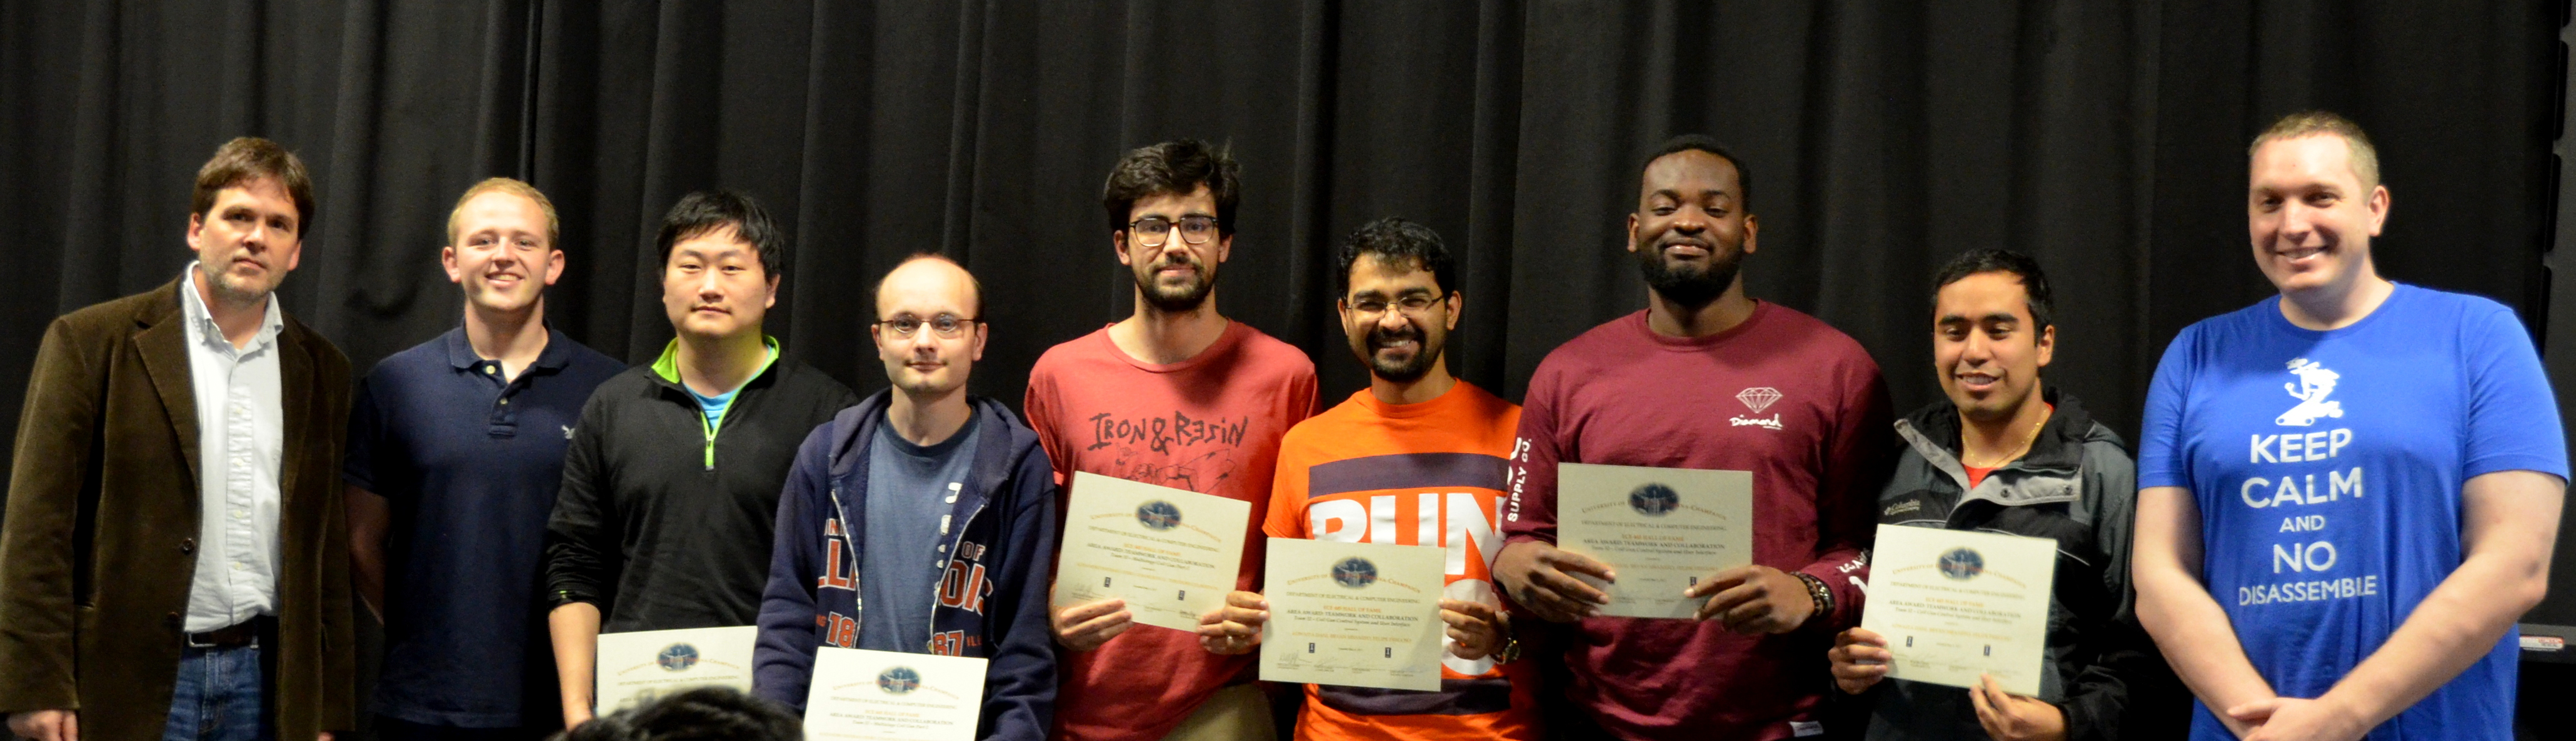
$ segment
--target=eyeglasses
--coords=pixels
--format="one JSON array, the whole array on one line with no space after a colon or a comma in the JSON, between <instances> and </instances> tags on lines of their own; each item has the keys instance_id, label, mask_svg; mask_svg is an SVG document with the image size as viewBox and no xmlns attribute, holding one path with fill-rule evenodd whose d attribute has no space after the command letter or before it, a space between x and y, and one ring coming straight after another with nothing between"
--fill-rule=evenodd
<instances>
[{"instance_id":1,"label":"eyeglasses","mask_svg":"<svg viewBox=\"0 0 2576 741\"><path fill-rule=\"evenodd\" d=\"M963 336L970 325L977 323L977 319L962 318L951 314L941 313L926 322L920 318L908 315L880 321L875 324L884 328L901 338L912 338L926 325L940 338L955 339Z\"/></svg>"},{"instance_id":2,"label":"eyeglasses","mask_svg":"<svg viewBox=\"0 0 2576 741\"><path fill-rule=\"evenodd\" d=\"M1381 315L1392 306L1408 316L1419 318L1426 314L1433 305L1440 303L1440 299L1424 294L1412 294L1399 299L1391 304L1384 300L1372 297L1345 302L1352 312L1362 317L1376 317Z\"/></svg>"},{"instance_id":3,"label":"eyeglasses","mask_svg":"<svg viewBox=\"0 0 2576 741\"><path fill-rule=\"evenodd\" d=\"M1146 247L1158 247L1165 244L1174 222L1158 216L1135 220L1128 225L1137 244ZM1207 243L1217 233L1217 222L1214 217L1201 215L1182 216L1177 223L1184 241L1192 245Z\"/></svg>"}]
</instances>

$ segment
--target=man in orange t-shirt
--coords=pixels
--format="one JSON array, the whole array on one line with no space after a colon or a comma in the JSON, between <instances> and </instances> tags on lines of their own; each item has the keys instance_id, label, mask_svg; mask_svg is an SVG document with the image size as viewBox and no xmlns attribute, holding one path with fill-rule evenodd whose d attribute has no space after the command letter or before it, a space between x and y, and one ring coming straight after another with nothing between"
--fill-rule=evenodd
<instances>
[{"instance_id":1,"label":"man in orange t-shirt","mask_svg":"<svg viewBox=\"0 0 2576 741\"><path fill-rule=\"evenodd\" d=\"M1295 735L1300 741L1392 738L1533 740L1541 736L1535 705L1536 671L1522 662L1487 567L1503 541L1497 520L1521 409L1449 374L1443 354L1446 335L1455 328L1464 298L1448 285L1455 263L1435 232L1412 222L1390 217L1365 225L1344 242L1339 254L1339 311L1351 348L1372 371L1371 388L1289 430L1280 448L1265 529L1270 537L1437 546L1448 552L1441 616L1448 627L1440 690L1427 692L1308 684ZM1214 653L1247 653L1257 645L1268 607L1258 592L1230 593L1227 608L1202 621L1202 642Z\"/></svg>"},{"instance_id":2,"label":"man in orange t-shirt","mask_svg":"<svg viewBox=\"0 0 2576 741\"><path fill-rule=\"evenodd\" d=\"M1135 313L1125 320L1052 348L1032 368L1024 410L1060 477L1087 472L1241 500L1251 504L1236 589L1256 589L1266 548L1261 529L1280 438L1318 406L1314 365L1301 350L1217 314L1213 291L1218 269L1230 252L1238 181L1236 164L1223 152L1186 139L1143 147L1124 155L1108 179L1103 199L1118 257L1135 274ZM1266 741L1274 736L1272 716L1250 656L1211 654L1191 633L1135 624L1122 600L1051 605L1061 682L1055 704L1055 738L1071 741Z\"/></svg>"}]
</instances>

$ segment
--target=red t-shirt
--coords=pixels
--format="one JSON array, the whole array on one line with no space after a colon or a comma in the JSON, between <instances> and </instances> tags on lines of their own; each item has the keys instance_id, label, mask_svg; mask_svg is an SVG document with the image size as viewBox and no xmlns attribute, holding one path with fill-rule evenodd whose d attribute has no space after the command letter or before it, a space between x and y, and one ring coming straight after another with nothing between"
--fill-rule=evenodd
<instances>
[{"instance_id":1,"label":"red t-shirt","mask_svg":"<svg viewBox=\"0 0 2576 741\"><path fill-rule=\"evenodd\" d=\"M1962 467L1968 476L1967 487L1972 490L1981 484L1982 480L1998 467L1978 467L1966 466L1963 462Z\"/></svg>"},{"instance_id":2,"label":"red t-shirt","mask_svg":"<svg viewBox=\"0 0 2576 741\"><path fill-rule=\"evenodd\" d=\"M1366 390L1292 429L1282 443L1266 531L1270 537L1439 546L1447 550L1444 598L1497 603L1488 566L1502 544L1496 517L1521 410L1462 380L1436 399L1413 404L1387 404ZM1441 690L1429 692L1349 688L1309 684L1295 736L1300 741L1356 741L1397 738L1427 741L1535 741L1540 737L1535 703L1536 671L1530 661L1497 666L1491 658L1467 661L1444 655Z\"/></svg>"},{"instance_id":3,"label":"red t-shirt","mask_svg":"<svg viewBox=\"0 0 2576 741\"><path fill-rule=\"evenodd\" d=\"M1673 338L1654 334L1642 310L1590 330L1548 354L1531 379L1520 426L1514 486L1503 517L1509 540L1556 540L1556 466L1560 462L1753 471L1755 563L1820 577L1836 593L1836 612L1789 634L1756 637L1730 633L1719 622L1601 617L1580 621L1564 656L1573 679L1568 697L1613 735L1641 739L1779 739L1815 731L1815 712L1831 682L1824 656L1834 632L1857 623L1860 589L1848 576L1872 534L1875 487L1881 483L1891 445L1890 407L1878 367L1857 342L1813 317L1765 301L1743 324L1708 338Z\"/></svg>"},{"instance_id":4,"label":"red t-shirt","mask_svg":"<svg viewBox=\"0 0 2576 741\"><path fill-rule=\"evenodd\" d=\"M1256 590L1267 545L1261 533L1280 440L1290 427L1314 413L1319 397L1313 365L1303 352L1237 321L1213 344L1189 360L1163 365L1142 363L1115 346L1105 329L1049 349L1032 368L1024 409L1062 483L1081 471L1237 499L1251 504L1237 589ZM1137 624L1092 652L1058 651L1061 682L1055 704L1056 738L1083 740L1161 739L1219 688L1255 678L1257 654L1217 656L1202 649L1193 633ZM1058 498L1060 512L1070 487Z\"/></svg>"}]
</instances>

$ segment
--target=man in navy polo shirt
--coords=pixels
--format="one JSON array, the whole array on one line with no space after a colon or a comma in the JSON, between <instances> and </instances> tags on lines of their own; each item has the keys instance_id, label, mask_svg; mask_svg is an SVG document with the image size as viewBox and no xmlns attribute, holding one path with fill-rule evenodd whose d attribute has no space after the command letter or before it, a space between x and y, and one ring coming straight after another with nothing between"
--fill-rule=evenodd
<instances>
[{"instance_id":1,"label":"man in navy polo shirt","mask_svg":"<svg viewBox=\"0 0 2576 741\"><path fill-rule=\"evenodd\" d=\"M379 362L361 382L353 400L345 476L356 578L362 597L386 624L386 661L371 704L382 739L537 738L560 726L552 662L537 594L546 531L571 430L594 388L623 369L623 365L546 327L543 292L565 268L554 209L542 193L518 180L492 177L467 190L451 214L440 262L466 296L462 326Z\"/></svg>"}]
</instances>

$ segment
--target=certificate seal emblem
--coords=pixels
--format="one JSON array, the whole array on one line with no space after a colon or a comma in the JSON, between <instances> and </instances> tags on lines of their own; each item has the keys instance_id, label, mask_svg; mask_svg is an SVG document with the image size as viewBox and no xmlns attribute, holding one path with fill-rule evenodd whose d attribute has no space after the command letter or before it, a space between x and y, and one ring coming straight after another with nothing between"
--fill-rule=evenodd
<instances>
[{"instance_id":1,"label":"certificate seal emblem","mask_svg":"<svg viewBox=\"0 0 2576 741\"><path fill-rule=\"evenodd\" d=\"M1331 576L1337 584L1347 588L1357 589L1366 587L1378 580L1377 568L1368 560L1354 556L1335 563L1331 570Z\"/></svg>"},{"instance_id":2,"label":"certificate seal emblem","mask_svg":"<svg viewBox=\"0 0 2576 741\"><path fill-rule=\"evenodd\" d=\"M1940 573L1947 578L1964 581L1980 575L1985 569L1984 560L1978 552L1970 548L1958 547L1942 553L1937 561L1936 566Z\"/></svg>"},{"instance_id":3,"label":"certificate seal emblem","mask_svg":"<svg viewBox=\"0 0 2576 741\"><path fill-rule=\"evenodd\" d=\"M1638 487L1630 493L1628 500L1631 507L1639 514L1656 517L1666 515L1678 507L1679 497L1677 491L1668 486L1658 483L1648 483Z\"/></svg>"},{"instance_id":4,"label":"certificate seal emblem","mask_svg":"<svg viewBox=\"0 0 2576 741\"><path fill-rule=\"evenodd\" d=\"M699 658L699 652L689 643L673 643L656 654L656 664L666 671L675 672L685 671L693 667Z\"/></svg>"},{"instance_id":5,"label":"certificate seal emblem","mask_svg":"<svg viewBox=\"0 0 2576 741\"><path fill-rule=\"evenodd\" d=\"M1137 506L1136 519L1146 528L1156 531L1166 531L1178 526L1182 520L1182 514L1177 506L1163 500L1151 500Z\"/></svg>"},{"instance_id":6,"label":"certificate seal emblem","mask_svg":"<svg viewBox=\"0 0 2576 741\"><path fill-rule=\"evenodd\" d=\"M917 672L909 667L895 666L884 670L876 678L877 686L885 693L895 695L907 694L917 689L921 681Z\"/></svg>"}]
</instances>

